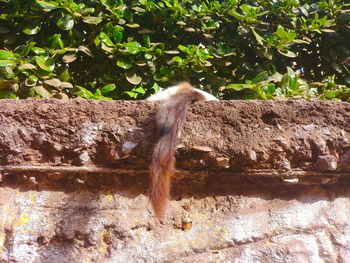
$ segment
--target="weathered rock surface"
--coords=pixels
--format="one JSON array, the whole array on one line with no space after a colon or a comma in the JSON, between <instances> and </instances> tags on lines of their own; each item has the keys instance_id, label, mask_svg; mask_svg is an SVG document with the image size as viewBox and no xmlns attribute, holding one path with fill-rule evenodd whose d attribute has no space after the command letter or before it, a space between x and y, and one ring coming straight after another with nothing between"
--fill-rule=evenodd
<instances>
[{"instance_id":1,"label":"weathered rock surface","mask_svg":"<svg viewBox=\"0 0 350 263\"><path fill-rule=\"evenodd\" d=\"M154 125L155 105L142 101L97 101L75 100L66 101L50 100L0 100L0 262L350 262L350 103L290 101L277 102L265 101L234 101L197 103L190 108L179 140L176 158L178 173L174 181L171 200L166 219L162 223L154 218L147 197L147 171L156 137Z\"/></svg>"}]
</instances>

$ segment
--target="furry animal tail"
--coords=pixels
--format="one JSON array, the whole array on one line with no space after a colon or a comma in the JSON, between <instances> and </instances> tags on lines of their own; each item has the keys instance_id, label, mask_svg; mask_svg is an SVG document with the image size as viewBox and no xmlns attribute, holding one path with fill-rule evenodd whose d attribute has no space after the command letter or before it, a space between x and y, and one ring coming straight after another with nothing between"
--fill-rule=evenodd
<instances>
[{"instance_id":1,"label":"furry animal tail","mask_svg":"<svg viewBox=\"0 0 350 263\"><path fill-rule=\"evenodd\" d=\"M169 94L167 98L162 98L163 103L159 111L158 118L159 140L155 146L150 169L150 179L151 183L150 188L150 200L156 217L160 219L164 217L169 198L171 185L171 178L174 173L175 157L174 157L177 138L185 118L187 107L193 102L206 99L204 95L197 91L187 83L182 83L177 86L177 90L173 92L168 89ZM152 100L157 100L153 98Z\"/></svg>"}]
</instances>

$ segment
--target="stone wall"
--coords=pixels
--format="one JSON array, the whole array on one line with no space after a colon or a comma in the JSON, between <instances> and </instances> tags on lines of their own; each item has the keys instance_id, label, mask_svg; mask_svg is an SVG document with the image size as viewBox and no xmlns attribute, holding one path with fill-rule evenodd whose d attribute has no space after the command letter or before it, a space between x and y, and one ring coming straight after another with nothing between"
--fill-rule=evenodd
<instances>
[{"instance_id":1,"label":"stone wall","mask_svg":"<svg viewBox=\"0 0 350 263\"><path fill-rule=\"evenodd\" d=\"M166 218L161 222L154 218L147 196L148 169L157 132L154 128L156 105L146 101L28 100L0 100L0 262L240 262L350 262L350 103L291 101L230 101L197 103L189 109L176 152L177 177L173 179L172 197Z\"/></svg>"}]
</instances>

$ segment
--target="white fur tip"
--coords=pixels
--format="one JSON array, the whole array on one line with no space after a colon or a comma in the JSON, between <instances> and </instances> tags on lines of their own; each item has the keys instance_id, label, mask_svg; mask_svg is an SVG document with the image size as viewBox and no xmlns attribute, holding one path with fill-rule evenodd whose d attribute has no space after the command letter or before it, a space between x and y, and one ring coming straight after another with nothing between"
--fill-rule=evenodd
<instances>
[{"instance_id":1,"label":"white fur tip","mask_svg":"<svg viewBox=\"0 0 350 263\"><path fill-rule=\"evenodd\" d=\"M150 101L158 101L165 100L169 99L172 95L176 94L180 89L180 87L178 86L173 86L166 89L158 91L157 93L152 95L145 100ZM195 88L192 89L203 95L206 101L207 100L218 100L216 97L202 90Z\"/></svg>"}]
</instances>

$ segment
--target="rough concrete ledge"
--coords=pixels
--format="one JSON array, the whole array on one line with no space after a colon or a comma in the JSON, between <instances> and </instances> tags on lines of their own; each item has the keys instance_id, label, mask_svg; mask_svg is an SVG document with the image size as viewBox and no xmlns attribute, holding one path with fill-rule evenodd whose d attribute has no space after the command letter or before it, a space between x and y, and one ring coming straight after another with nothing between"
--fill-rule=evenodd
<instances>
[{"instance_id":1,"label":"rough concrete ledge","mask_svg":"<svg viewBox=\"0 0 350 263\"><path fill-rule=\"evenodd\" d=\"M350 250L350 104L324 101L230 101L197 103L189 109L176 152L176 167L178 171L172 192L172 198L166 219L161 223L153 217L147 198L147 175L153 147L156 140L155 115L157 105L146 101L30 100L0 100L0 262L349 262Z\"/></svg>"},{"instance_id":2,"label":"rough concrete ledge","mask_svg":"<svg viewBox=\"0 0 350 263\"><path fill-rule=\"evenodd\" d=\"M184 129L179 140L177 152L177 169L184 171L213 171L225 175L235 174L285 176L292 174L299 176L322 173L335 175L350 171L350 104L321 101L314 102L298 101L226 101L198 103L190 108ZM156 138L155 121L155 108L152 103L143 101L99 101L77 100L64 101L56 100L2 100L0 104L0 164L4 170L30 170L39 171L40 167L50 170L73 172L87 171L87 167L96 172L115 172L119 169L135 173L147 170Z\"/></svg>"}]
</instances>

